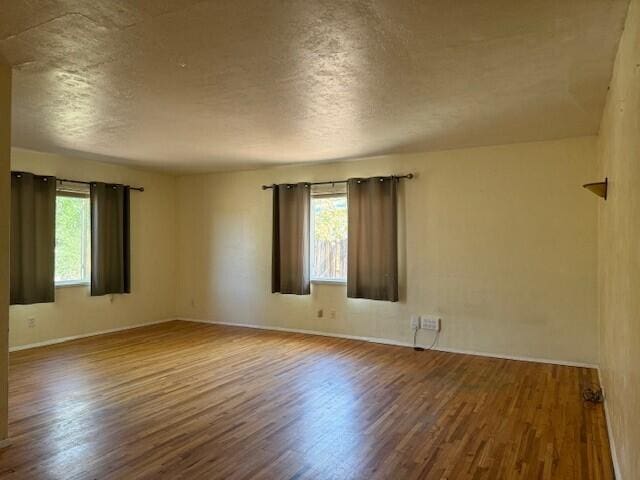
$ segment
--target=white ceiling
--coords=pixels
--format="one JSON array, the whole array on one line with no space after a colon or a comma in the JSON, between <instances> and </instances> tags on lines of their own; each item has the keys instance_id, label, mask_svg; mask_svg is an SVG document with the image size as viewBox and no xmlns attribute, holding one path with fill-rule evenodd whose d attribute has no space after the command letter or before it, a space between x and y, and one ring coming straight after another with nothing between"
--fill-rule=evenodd
<instances>
[{"instance_id":1,"label":"white ceiling","mask_svg":"<svg viewBox=\"0 0 640 480\"><path fill-rule=\"evenodd\" d=\"M389 153L435 150L596 134L627 7L628 0L381 0L359 1L264 0L208 1L184 0L56 0L22 1L0 0L0 51L14 67L13 145L50 152L69 153L176 171L214 170L359 157Z\"/></svg>"}]
</instances>

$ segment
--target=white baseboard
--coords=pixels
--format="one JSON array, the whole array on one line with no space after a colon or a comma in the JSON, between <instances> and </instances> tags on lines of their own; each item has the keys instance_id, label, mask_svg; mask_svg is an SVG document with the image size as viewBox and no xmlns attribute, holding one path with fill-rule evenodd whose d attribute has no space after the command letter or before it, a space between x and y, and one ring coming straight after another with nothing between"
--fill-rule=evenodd
<instances>
[{"instance_id":1,"label":"white baseboard","mask_svg":"<svg viewBox=\"0 0 640 480\"><path fill-rule=\"evenodd\" d=\"M93 332L72 336L57 338L35 343L15 346L8 348L10 352L23 350L56 344L78 339L154 325L176 320L210 324L287 332L356 340L395 346L414 347L411 343L391 339L351 335L304 329L298 329L273 326L212 321L199 319L185 318L172 318L146 323L138 324ZM516 356L497 353L477 351L436 346L431 349L438 351L494 358L577 367L598 369L597 365L587 363L523 356ZM419 347L428 348L428 345L418 344Z\"/></svg>"},{"instance_id":2,"label":"white baseboard","mask_svg":"<svg viewBox=\"0 0 640 480\"><path fill-rule=\"evenodd\" d=\"M436 346L434 350L445 352L479 356L501 359L530 362L556 365L582 368L597 369L598 365L589 363L552 359L524 356L518 356L496 353L491 353L478 351L457 349L445 347L440 347Z\"/></svg>"},{"instance_id":3,"label":"white baseboard","mask_svg":"<svg viewBox=\"0 0 640 480\"><path fill-rule=\"evenodd\" d=\"M52 345L78 339L122 331L153 325L164 323L177 320L174 318L166 319L145 323L98 331L72 336L57 338L35 343L15 346L9 348L9 352L11 352Z\"/></svg>"},{"instance_id":4,"label":"white baseboard","mask_svg":"<svg viewBox=\"0 0 640 480\"><path fill-rule=\"evenodd\" d=\"M261 325L211 321L198 319L184 318L177 318L178 320L210 324L278 331L322 336L355 340L396 346L413 347L413 344L396 340L374 337L358 336L311 330ZM577 367L597 369L597 365L587 363L522 356L517 356L494 353L466 350L435 346L433 350L445 352L511 360L532 362ZM426 349L429 345L417 344Z\"/></svg>"},{"instance_id":5,"label":"white baseboard","mask_svg":"<svg viewBox=\"0 0 640 480\"><path fill-rule=\"evenodd\" d=\"M8 439L0 440L0 449L3 449L8 447L12 445L11 439L10 438L6 438Z\"/></svg>"},{"instance_id":6,"label":"white baseboard","mask_svg":"<svg viewBox=\"0 0 640 480\"><path fill-rule=\"evenodd\" d=\"M611 424L607 398L602 381L601 372L598 366L598 379L604 395L603 403L608 436L615 478L618 480L622 480L622 476L620 472L620 466L618 461L612 429Z\"/></svg>"}]
</instances>

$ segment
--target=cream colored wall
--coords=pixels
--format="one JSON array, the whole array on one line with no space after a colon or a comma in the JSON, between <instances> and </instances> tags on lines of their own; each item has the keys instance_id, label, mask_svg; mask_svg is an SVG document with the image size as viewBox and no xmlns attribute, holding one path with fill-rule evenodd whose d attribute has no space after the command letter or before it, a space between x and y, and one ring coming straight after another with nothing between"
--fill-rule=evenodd
<instances>
[{"instance_id":1,"label":"cream colored wall","mask_svg":"<svg viewBox=\"0 0 640 480\"><path fill-rule=\"evenodd\" d=\"M443 317L443 329L439 343L441 347L499 354L592 363L598 362L596 283L596 200L579 185L594 178L596 163L595 137L568 140L384 157L352 162L180 177L178 181L178 264L177 309L181 318L286 327L411 342L410 314L437 313ZM406 172L416 172L418 178L402 183L400 217L401 302L395 303L347 299L345 286L314 285L308 298L270 294L271 194L259 185L285 182L325 180ZM432 336L422 331L419 342L429 344ZM323 307L326 318L317 319L314 312ZM329 318L329 310L336 309L336 319Z\"/></svg>"},{"instance_id":2,"label":"cream colored wall","mask_svg":"<svg viewBox=\"0 0 640 480\"><path fill-rule=\"evenodd\" d=\"M640 411L640 0L632 0L624 32L620 44L599 138L599 159L600 175L609 177L609 200L599 202L599 270L601 374L607 400L608 420L619 463L621 479L640 479L640 423L637 418Z\"/></svg>"},{"instance_id":3,"label":"cream colored wall","mask_svg":"<svg viewBox=\"0 0 640 480\"><path fill-rule=\"evenodd\" d=\"M10 165L11 117L11 69L3 63L3 59L0 56L0 442L7 438L8 392L8 313L9 291L9 255L10 181L9 169Z\"/></svg>"},{"instance_id":4,"label":"cream colored wall","mask_svg":"<svg viewBox=\"0 0 640 480\"><path fill-rule=\"evenodd\" d=\"M132 192L131 211L132 291L130 295L90 297L88 287L57 288L55 303L10 307L10 329L9 342L12 347L116 328L175 318L175 273L176 269L175 200L175 177L114 165L23 150L14 148L12 158L12 169L54 175L64 178L114 182L145 186L145 192ZM27 320L32 317L36 319L36 326L29 329Z\"/></svg>"}]
</instances>

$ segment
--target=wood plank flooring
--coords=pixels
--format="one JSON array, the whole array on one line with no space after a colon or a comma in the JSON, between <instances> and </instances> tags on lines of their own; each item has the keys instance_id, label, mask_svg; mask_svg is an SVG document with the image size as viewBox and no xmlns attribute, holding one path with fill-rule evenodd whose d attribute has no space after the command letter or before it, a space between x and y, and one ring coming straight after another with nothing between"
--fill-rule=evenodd
<instances>
[{"instance_id":1,"label":"wood plank flooring","mask_svg":"<svg viewBox=\"0 0 640 480\"><path fill-rule=\"evenodd\" d=\"M602 406L584 406L580 396L581 387L598 381L594 370L408 349L346 340L177 321L10 354L10 432L14 446L0 452L0 479L551 479L612 479L613 475Z\"/></svg>"}]
</instances>

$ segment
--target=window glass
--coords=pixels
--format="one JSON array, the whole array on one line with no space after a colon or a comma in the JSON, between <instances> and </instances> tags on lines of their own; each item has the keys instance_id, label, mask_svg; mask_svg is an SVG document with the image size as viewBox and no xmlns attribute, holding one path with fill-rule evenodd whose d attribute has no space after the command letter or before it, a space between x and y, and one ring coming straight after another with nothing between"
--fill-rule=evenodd
<instances>
[{"instance_id":1,"label":"window glass","mask_svg":"<svg viewBox=\"0 0 640 480\"><path fill-rule=\"evenodd\" d=\"M55 282L59 285L85 283L89 282L90 276L90 221L89 200L88 196L64 194L59 192L56 199L55 253Z\"/></svg>"},{"instance_id":2,"label":"window glass","mask_svg":"<svg viewBox=\"0 0 640 480\"><path fill-rule=\"evenodd\" d=\"M320 195L311 197L311 280L346 281L347 271L347 195L339 194L337 195Z\"/></svg>"}]
</instances>

